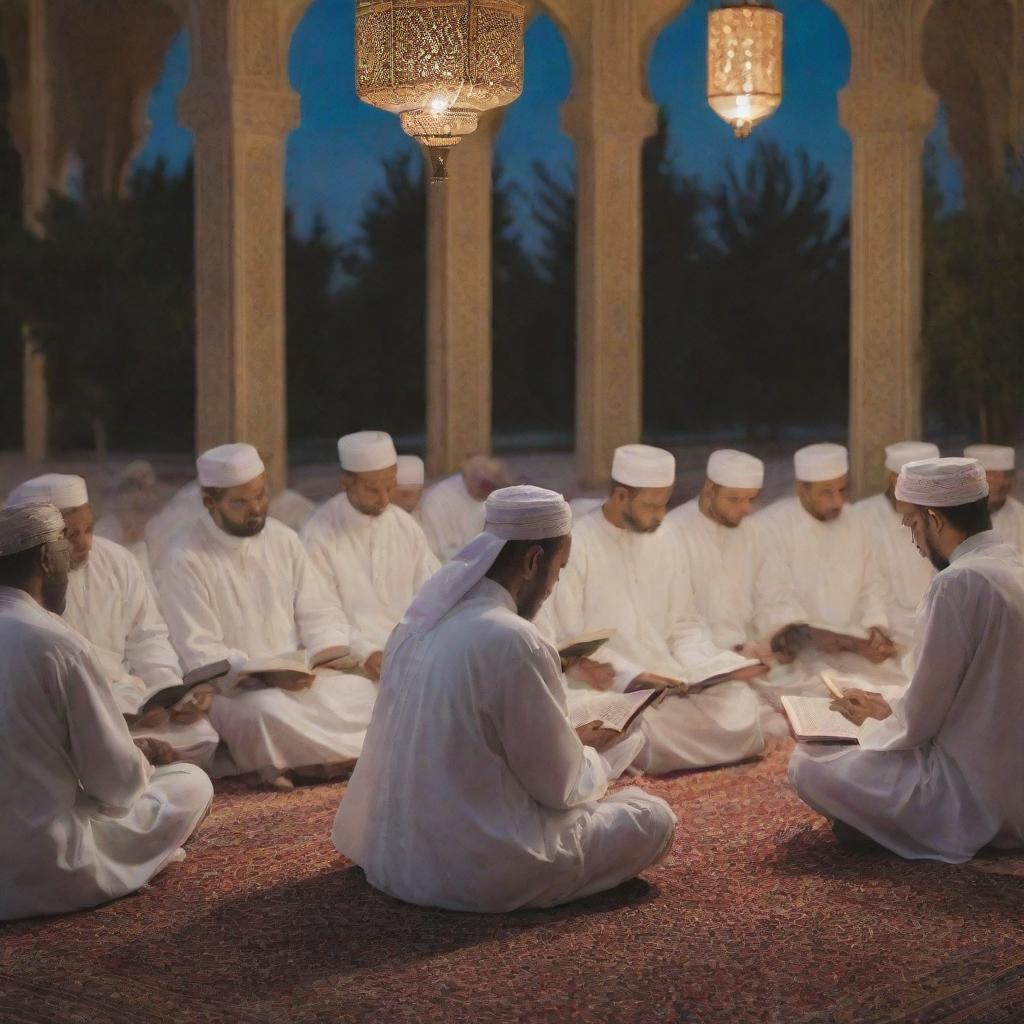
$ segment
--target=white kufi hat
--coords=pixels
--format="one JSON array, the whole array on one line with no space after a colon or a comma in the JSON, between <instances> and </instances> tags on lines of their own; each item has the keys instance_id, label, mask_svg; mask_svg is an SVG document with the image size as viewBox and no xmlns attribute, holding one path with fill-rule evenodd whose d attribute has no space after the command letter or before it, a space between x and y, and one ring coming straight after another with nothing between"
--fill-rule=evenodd
<instances>
[{"instance_id":1,"label":"white kufi hat","mask_svg":"<svg viewBox=\"0 0 1024 1024\"><path fill-rule=\"evenodd\" d=\"M397 460L397 486L402 487L423 487L425 480L425 469L423 459L415 455L398 455Z\"/></svg>"},{"instance_id":2,"label":"white kufi hat","mask_svg":"<svg viewBox=\"0 0 1024 1024\"><path fill-rule=\"evenodd\" d=\"M616 482L630 487L643 488L658 488L675 486L675 458L671 453L662 449L642 444L631 444L618 447L614 452L611 477Z\"/></svg>"},{"instance_id":3,"label":"white kufi hat","mask_svg":"<svg viewBox=\"0 0 1024 1024\"><path fill-rule=\"evenodd\" d=\"M938 508L960 506L978 501L988 496L989 488L984 468L978 460L971 458L939 458L908 463L902 468L896 483L895 496L897 500L920 506Z\"/></svg>"},{"instance_id":4,"label":"white kufi hat","mask_svg":"<svg viewBox=\"0 0 1024 1024\"><path fill-rule=\"evenodd\" d=\"M61 537L65 529L64 519L57 506L46 502L31 501L8 506L0 510L0 558L28 550Z\"/></svg>"},{"instance_id":5,"label":"white kufi hat","mask_svg":"<svg viewBox=\"0 0 1024 1024\"><path fill-rule=\"evenodd\" d=\"M764 463L760 459L740 451L729 449L721 449L711 453L708 460L706 474L708 479L721 486L745 489L762 489L764 480Z\"/></svg>"},{"instance_id":6,"label":"white kufi hat","mask_svg":"<svg viewBox=\"0 0 1024 1024\"><path fill-rule=\"evenodd\" d=\"M341 437L336 444L342 469L352 473L373 472L395 466L399 460L391 435L381 431L361 431Z\"/></svg>"},{"instance_id":7,"label":"white kufi hat","mask_svg":"<svg viewBox=\"0 0 1024 1024\"><path fill-rule=\"evenodd\" d=\"M803 482L819 482L837 479L847 474L849 470L848 452L844 446L831 443L823 443L805 446L794 453L794 469L796 480Z\"/></svg>"},{"instance_id":8,"label":"white kufi hat","mask_svg":"<svg viewBox=\"0 0 1024 1024\"><path fill-rule=\"evenodd\" d=\"M210 449L199 456L196 463L200 485L204 487L225 488L246 484L255 479L265 472L265 466L256 449L251 445L243 443L223 445Z\"/></svg>"},{"instance_id":9,"label":"white kufi hat","mask_svg":"<svg viewBox=\"0 0 1024 1024\"><path fill-rule=\"evenodd\" d=\"M931 443L916 441L903 441L885 447L885 466L887 470L897 473L909 462L937 459L940 455L939 447Z\"/></svg>"},{"instance_id":10,"label":"white kufi hat","mask_svg":"<svg viewBox=\"0 0 1024 1024\"><path fill-rule=\"evenodd\" d=\"M985 470L1006 472L1015 470L1015 448L1008 446L985 444L970 445L964 449L964 457L978 460Z\"/></svg>"},{"instance_id":11,"label":"white kufi hat","mask_svg":"<svg viewBox=\"0 0 1024 1024\"><path fill-rule=\"evenodd\" d=\"M90 503L85 481L81 476L51 473L35 477L22 483L12 490L7 500L7 505L20 505L31 501L49 503L63 510L75 509Z\"/></svg>"}]
</instances>

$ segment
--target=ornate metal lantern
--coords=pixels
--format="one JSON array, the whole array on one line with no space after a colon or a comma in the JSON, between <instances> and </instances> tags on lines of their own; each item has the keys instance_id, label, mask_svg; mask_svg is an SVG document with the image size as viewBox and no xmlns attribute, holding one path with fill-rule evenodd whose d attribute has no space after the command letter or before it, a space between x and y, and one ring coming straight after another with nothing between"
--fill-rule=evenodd
<instances>
[{"instance_id":1,"label":"ornate metal lantern","mask_svg":"<svg viewBox=\"0 0 1024 1024\"><path fill-rule=\"evenodd\" d=\"M718 116L731 125L738 138L747 138L754 126L774 113L781 102L783 15L770 5L747 2L711 10L708 15L707 90L709 104Z\"/></svg>"},{"instance_id":2,"label":"ornate metal lantern","mask_svg":"<svg viewBox=\"0 0 1024 1024\"><path fill-rule=\"evenodd\" d=\"M446 179L446 159L452 147L476 129L480 113L512 102L521 94L523 85L525 4L519 0L356 0L356 91L361 101L399 115L403 130L422 145L429 157L434 181Z\"/></svg>"}]
</instances>

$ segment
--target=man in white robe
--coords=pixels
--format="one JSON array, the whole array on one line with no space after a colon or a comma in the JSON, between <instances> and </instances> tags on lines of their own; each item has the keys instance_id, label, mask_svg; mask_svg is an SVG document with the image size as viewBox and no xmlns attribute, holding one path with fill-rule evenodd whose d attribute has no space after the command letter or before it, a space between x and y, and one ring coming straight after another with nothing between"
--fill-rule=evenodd
<instances>
[{"instance_id":1,"label":"man in white robe","mask_svg":"<svg viewBox=\"0 0 1024 1024\"><path fill-rule=\"evenodd\" d=\"M181 847L194 832L212 801L212 785L200 768L186 764L151 765L140 746L162 759L161 745L149 739L134 744L90 644L60 619L71 558L59 512L53 505L30 503L0 510L0 920L68 912L93 906L137 890L169 863L182 857Z\"/></svg>"},{"instance_id":2,"label":"man in white robe","mask_svg":"<svg viewBox=\"0 0 1024 1024\"><path fill-rule=\"evenodd\" d=\"M389 499L395 485L397 456L390 434L377 431L364 431L339 438L338 449L342 470L341 493L321 507L305 525L301 536L312 561L332 587L353 630L350 649L366 675L376 682L386 641L423 583L440 567L417 522Z\"/></svg>"},{"instance_id":3,"label":"man in white robe","mask_svg":"<svg viewBox=\"0 0 1024 1024\"><path fill-rule=\"evenodd\" d=\"M616 736L590 722L577 733L567 716L558 655L530 621L551 591L570 552L571 512L559 494L529 486L497 490L486 503L486 529L425 585L388 643L379 697L362 756L341 803L332 834L337 849L363 868L371 885L408 903L488 913L556 905L610 888L634 876L662 857L670 846L676 817L665 802L632 786L608 796L608 773L598 749L615 745Z\"/></svg>"},{"instance_id":4,"label":"man in white robe","mask_svg":"<svg viewBox=\"0 0 1024 1024\"><path fill-rule=\"evenodd\" d=\"M1016 477L1015 470L1015 449L1009 446L978 444L965 447L964 456L977 459L985 469L989 487L989 507L993 529L1001 539L1024 552L1024 504L1013 496Z\"/></svg>"},{"instance_id":5,"label":"man in white robe","mask_svg":"<svg viewBox=\"0 0 1024 1024\"><path fill-rule=\"evenodd\" d=\"M253 446L233 443L212 449L197 459L206 513L180 533L158 569L160 599L174 646L187 673L209 670L226 661L227 673L219 678L209 718L229 750L234 768L283 789L291 787L293 774L322 777L346 769L359 754L376 691L370 679L350 673L357 665L350 652L351 632L340 606L293 531L267 515L269 500L263 463ZM301 660L310 670L295 674L273 669L247 669L253 659Z\"/></svg>"},{"instance_id":6,"label":"man in white robe","mask_svg":"<svg viewBox=\"0 0 1024 1024\"><path fill-rule=\"evenodd\" d=\"M903 695L891 703L879 695L850 689L832 706L860 726L859 746L840 749L811 745L798 747L790 763L790 778L801 799L833 821L839 839L856 840L865 837L906 858L963 863L984 847L1024 848L1024 703L1021 699L1021 666L1024 662L1024 558L990 529L984 469L974 459L938 459L907 464L899 475L895 495L914 508L906 517L914 542L939 570L923 602L915 674Z\"/></svg>"},{"instance_id":7,"label":"man in white robe","mask_svg":"<svg viewBox=\"0 0 1024 1024\"><path fill-rule=\"evenodd\" d=\"M786 628L805 621L805 614L792 592L789 574L779 562L777 552L751 515L764 484L764 463L752 455L726 448L711 452L707 465L705 481L698 496L667 514L664 528L675 533L685 571L692 582L696 610L709 629L717 647L739 651L769 663L779 658Z\"/></svg>"},{"instance_id":8,"label":"man in white robe","mask_svg":"<svg viewBox=\"0 0 1024 1024\"><path fill-rule=\"evenodd\" d=\"M675 481L675 459L669 452L643 445L626 445L614 452L611 493L603 506L577 520L573 528L573 555L555 594L545 625L560 647L589 632L613 628L616 634L598 652L599 661L586 660L568 671L569 684L622 691L653 686L674 689L656 708L647 709L641 720L646 743L634 767L652 774L736 762L757 754L764 748L757 696L747 683L768 671L766 666L749 667L747 659L716 646L695 608L690 576L683 565L674 534L660 528ZM683 695L674 684L700 681L713 676L730 677L698 693Z\"/></svg>"},{"instance_id":9,"label":"man in white robe","mask_svg":"<svg viewBox=\"0 0 1024 1024\"><path fill-rule=\"evenodd\" d=\"M916 441L906 441L887 446L885 450L885 465L888 475L888 485L886 491L857 502L852 508L862 519L867 530L869 542L874 546L877 566L885 582L887 593L886 606L890 632L896 642L907 652L912 647L917 609L935 573L927 559L922 559L907 539L907 531L902 522L907 508L895 499L895 484L900 471L908 462L939 458L939 449L933 444Z\"/></svg>"},{"instance_id":10,"label":"man in white robe","mask_svg":"<svg viewBox=\"0 0 1024 1024\"><path fill-rule=\"evenodd\" d=\"M780 563L790 572L793 595L806 614L799 665L807 671L791 673L783 690L761 691L776 698L783 693L822 692L822 684L816 673L823 669L869 676L878 685L895 687L906 685L896 657L898 651L890 636L886 603L886 586L876 561L875 548L862 519L847 507L849 462L846 448L836 444L816 444L799 449L794 456L796 495L778 501L751 520L767 533L767 542L776 546Z\"/></svg>"},{"instance_id":11,"label":"man in white robe","mask_svg":"<svg viewBox=\"0 0 1024 1024\"><path fill-rule=\"evenodd\" d=\"M484 502L492 491L502 486L505 475L504 466L500 460L484 455L473 455L465 461L462 471L444 479L429 489L424 496L420 506L420 522L433 551L442 564L449 559L484 528Z\"/></svg>"},{"instance_id":12,"label":"man in white robe","mask_svg":"<svg viewBox=\"0 0 1024 1024\"><path fill-rule=\"evenodd\" d=\"M413 455L397 455L396 482L390 497L391 502L418 521L419 517L418 507L422 498L425 482L425 466L421 457Z\"/></svg>"},{"instance_id":13,"label":"man in white robe","mask_svg":"<svg viewBox=\"0 0 1024 1024\"><path fill-rule=\"evenodd\" d=\"M166 626L136 558L124 546L94 535L94 517L85 480L75 475L46 474L20 484L8 497L8 506L31 500L50 502L62 511L71 553L71 570L64 614L65 621L90 641L103 665L116 702L130 724L133 737L153 737L171 744L179 760L190 761L209 771L220 739L206 717L212 697L204 691L193 692L168 711L160 708L139 717L143 703L158 692L182 685L179 661L171 645Z\"/></svg>"},{"instance_id":14,"label":"man in white robe","mask_svg":"<svg viewBox=\"0 0 1024 1024\"><path fill-rule=\"evenodd\" d=\"M144 460L133 460L119 474L114 494L105 511L96 521L94 532L96 536L103 537L127 548L139 563L148 584L155 593L149 549L145 537L146 526L157 510L159 499L155 474L150 463Z\"/></svg>"}]
</instances>

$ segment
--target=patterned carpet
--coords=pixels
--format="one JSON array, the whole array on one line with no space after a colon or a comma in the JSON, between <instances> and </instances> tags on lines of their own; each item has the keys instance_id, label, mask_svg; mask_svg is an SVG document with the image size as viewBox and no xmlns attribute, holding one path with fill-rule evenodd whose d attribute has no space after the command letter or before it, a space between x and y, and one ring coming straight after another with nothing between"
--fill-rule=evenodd
<instances>
[{"instance_id":1,"label":"patterned carpet","mask_svg":"<svg viewBox=\"0 0 1024 1024\"><path fill-rule=\"evenodd\" d=\"M762 761L729 769L641 782L673 804L680 816L676 848L668 860L639 881L565 909L490 917L429 911L400 904L369 889L360 871L334 855L327 836L344 785L320 785L281 795L222 786L213 811L184 864L176 865L143 892L92 912L0 926L0 1022L187 1024L198 1022L573 1022L840 1024L871 1022L1016 1024L1024 1020L1024 857L990 857L962 867L903 862L878 854L845 852L836 847L826 826L796 800L785 783L786 745Z\"/></svg>"}]
</instances>

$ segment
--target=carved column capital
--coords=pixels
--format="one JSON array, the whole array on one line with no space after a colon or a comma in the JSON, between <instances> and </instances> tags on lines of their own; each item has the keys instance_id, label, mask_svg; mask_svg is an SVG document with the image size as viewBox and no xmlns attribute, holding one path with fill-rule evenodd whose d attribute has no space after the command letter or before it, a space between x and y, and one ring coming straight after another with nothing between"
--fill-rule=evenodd
<instances>
[{"instance_id":1,"label":"carved column capital","mask_svg":"<svg viewBox=\"0 0 1024 1024\"><path fill-rule=\"evenodd\" d=\"M846 86L839 94L839 121L851 137L896 132L919 132L924 138L934 125L938 101L936 94L922 82L914 84L898 80L881 79L873 82Z\"/></svg>"}]
</instances>

